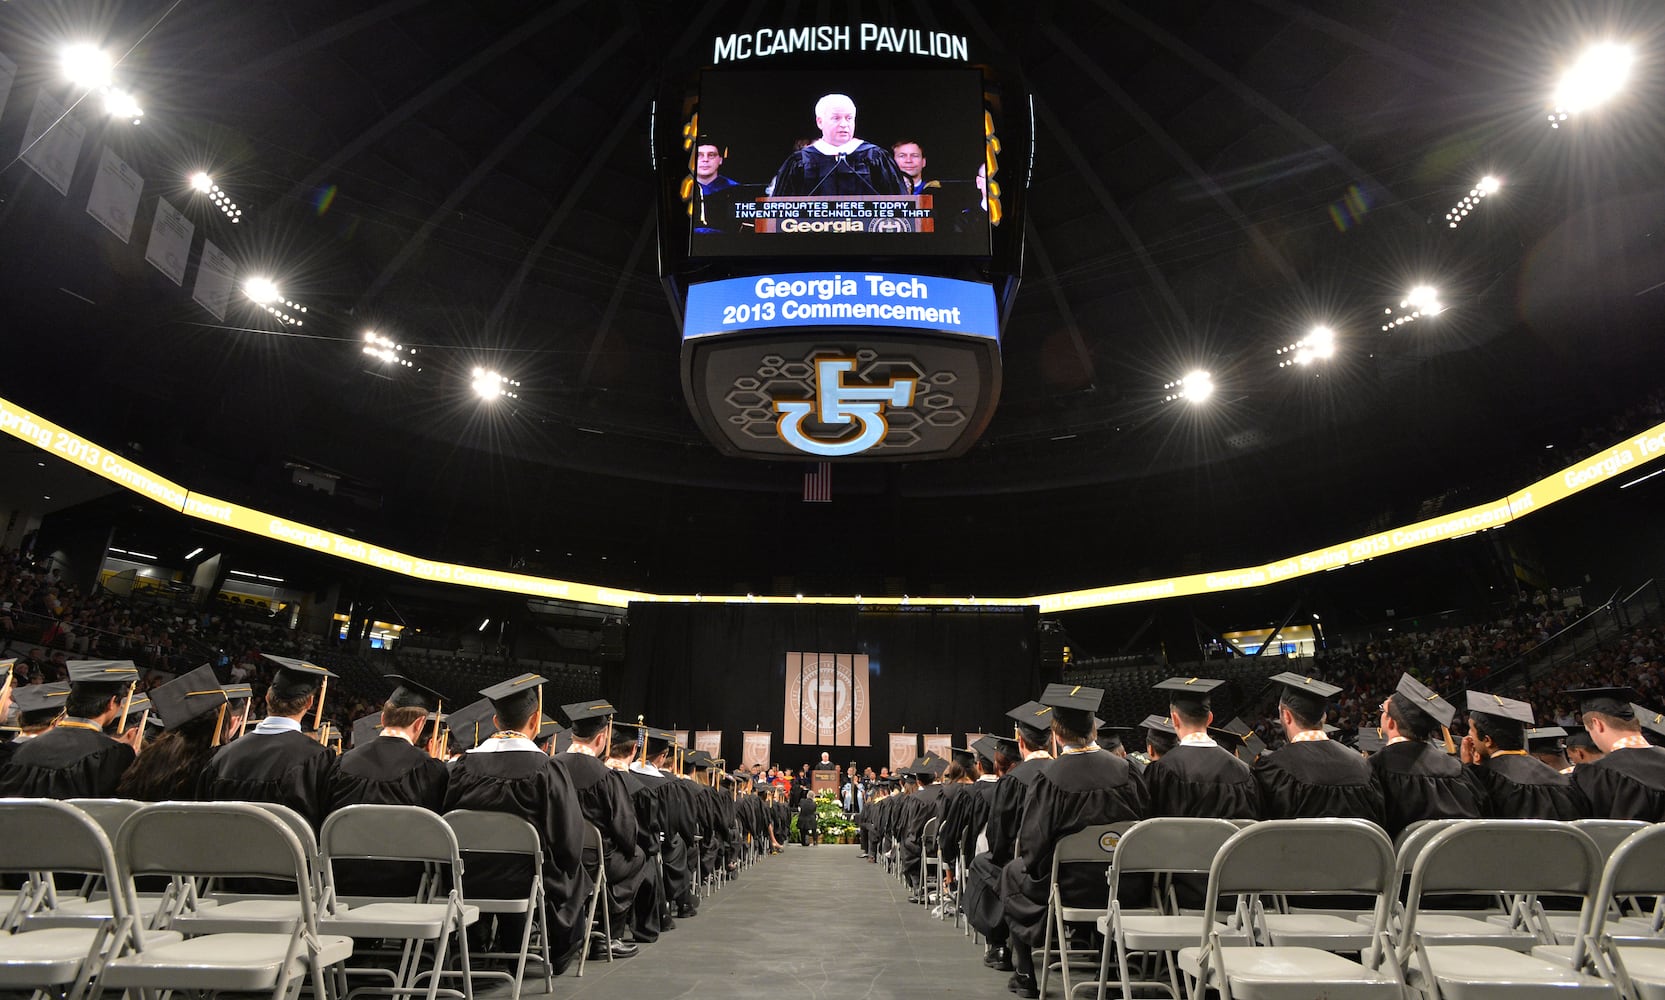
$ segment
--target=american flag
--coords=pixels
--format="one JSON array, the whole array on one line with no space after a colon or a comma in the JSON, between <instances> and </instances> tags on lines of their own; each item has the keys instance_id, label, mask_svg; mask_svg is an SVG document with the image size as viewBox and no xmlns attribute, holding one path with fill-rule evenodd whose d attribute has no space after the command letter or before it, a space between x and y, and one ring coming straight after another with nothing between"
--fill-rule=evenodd
<instances>
[{"instance_id":1,"label":"american flag","mask_svg":"<svg viewBox=\"0 0 1665 1000\"><path fill-rule=\"evenodd\" d=\"M803 502L831 502L831 463L821 462L814 465L803 476Z\"/></svg>"}]
</instances>

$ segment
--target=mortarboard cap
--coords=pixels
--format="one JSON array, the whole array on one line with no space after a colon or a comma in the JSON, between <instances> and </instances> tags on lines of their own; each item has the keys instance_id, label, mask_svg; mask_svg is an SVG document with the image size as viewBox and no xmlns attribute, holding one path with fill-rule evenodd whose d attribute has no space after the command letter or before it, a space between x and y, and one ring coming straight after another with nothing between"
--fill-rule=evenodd
<instances>
[{"instance_id":1,"label":"mortarboard cap","mask_svg":"<svg viewBox=\"0 0 1665 1000\"><path fill-rule=\"evenodd\" d=\"M948 762L934 753L927 753L914 761L910 769L914 775L922 777L927 776L933 777L940 776L946 769Z\"/></svg>"},{"instance_id":2,"label":"mortarboard cap","mask_svg":"<svg viewBox=\"0 0 1665 1000\"><path fill-rule=\"evenodd\" d=\"M382 728L380 711L354 720L351 726L351 743L354 748L366 746L378 738Z\"/></svg>"},{"instance_id":3,"label":"mortarboard cap","mask_svg":"<svg viewBox=\"0 0 1665 1000\"><path fill-rule=\"evenodd\" d=\"M972 749L985 760L992 762L999 751L1001 742L1016 743L1014 741L991 735L985 735L972 744Z\"/></svg>"},{"instance_id":4,"label":"mortarboard cap","mask_svg":"<svg viewBox=\"0 0 1665 1000\"><path fill-rule=\"evenodd\" d=\"M543 742L555 737L564 732L571 732L547 715L540 715L539 730L534 742Z\"/></svg>"},{"instance_id":5,"label":"mortarboard cap","mask_svg":"<svg viewBox=\"0 0 1665 1000\"><path fill-rule=\"evenodd\" d=\"M1184 707L1188 713L1197 714L1209 710L1211 697L1214 691L1227 683L1223 680L1197 677L1171 677L1155 685L1155 690L1166 692L1170 704Z\"/></svg>"},{"instance_id":6,"label":"mortarboard cap","mask_svg":"<svg viewBox=\"0 0 1665 1000\"><path fill-rule=\"evenodd\" d=\"M1214 739L1220 747L1235 755L1244 744L1244 737L1240 734L1221 727L1212 727L1207 730L1210 737Z\"/></svg>"},{"instance_id":7,"label":"mortarboard cap","mask_svg":"<svg viewBox=\"0 0 1665 1000\"><path fill-rule=\"evenodd\" d=\"M1052 708L1037 701L1029 701L1006 713L1008 717L1018 724L1032 729L1041 730L1050 729Z\"/></svg>"},{"instance_id":8,"label":"mortarboard cap","mask_svg":"<svg viewBox=\"0 0 1665 1000\"><path fill-rule=\"evenodd\" d=\"M1405 705L1416 708L1433 719L1442 727L1448 730L1456 714L1456 707L1408 673L1402 673L1395 689L1395 695L1403 700Z\"/></svg>"},{"instance_id":9,"label":"mortarboard cap","mask_svg":"<svg viewBox=\"0 0 1665 1000\"><path fill-rule=\"evenodd\" d=\"M1324 715L1328 699L1341 691L1339 687L1313 678L1290 672L1284 672L1270 677L1269 682L1277 686L1280 702L1291 706L1307 718L1318 718Z\"/></svg>"},{"instance_id":10,"label":"mortarboard cap","mask_svg":"<svg viewBox=\"0 0 1665 1000\"><path fill-rule=\"evenodd\" d=\"M1135 727L1123 726L1112 726L1100 724L1097 727L1097 737L1095 741L1101 749L1113 751L1123 746L1125 736L1131 733Z\"/></svg>"},{"instance_id":11,"label":"mortarboard cap","mask_svg":"<svg viewBox=\"0 0 1665 1000\"><path fill-rule=\"evenodd\" d=\"M69 681L73 684L95 683L124 684L135 683L138 679L138 671L132 660L72 660L67 662Z\"/></svg>"},{"instance_id":12,"label":"mortarboard cap","mask_svg":"<svg viewBox=\"0 0 1665 1000\"><path fill-rule=\"evenodd\" d=\"M530 719L541 708L541 688L547 681L545 677L532 673L524 673L515 677L489 686L480 690L479 694L491 702L496 717L506 725L513 726Z\"/></svg>"},{"instance_id":13,"label":"mortarboard cap","mask_svg":"<svg viewBox=\"0 0 1665 1000\"><path fill-rule=\"evenodd\" d=\"M954 763L959 765L963 768L969 768L975 766L977 756L974 750L969 748L951 747L951 758Z\"/></svg>"},{"instance_id":14,"label":"mortarboard cap","mask_svg":"<svg viewBox=\"0 0 1665 1000\"><path fill-rule=\"evenodd\" d=\"M54 683L30 685L14 689L13 698L14 703L22 713L29 714L50 712L54 714L63 711L70 689L68 684Z\"/></svg>"},{"instance_id":15,"label":"mortarboard cap","mask_svg":"<svg viewBox=\"0 0 1665 1000\"><path fill-rule=\"evenodd\" d=\"M248 699L252 699L252 689L251 685L244 683L239 684L227 684L222 687L229 700L234 701Z\"/></svg>"},{"instance_id":16,"label":"mortarboard cap","mask_svg":"<svg viewBox=\"0 0 1665 1000\"><path fill-rule=\"evenodd\" d=\"M1581 725L1570 725L1565 727L1567 734L1563 745L1567 749L1575 749L1594 750L1598 749L1587 729Z\"/></svg>"},{"instance_id":17,"label":"mortarboard cap","mask_svg":"<svg viewBox=\"0 0 1665 1000\"><path fill-rule=\"evenodd\" d=\"M1532 706L1526 702L1507 698L1498 695L1470 690L1466 697L1466 708L1469 713L1486 715L1509 720L1530 727L1535 723L1535 716Z\"/></svg>"},{"instance_id":18,"label":"mortarboard cap","mask_svg":"<svg viewBox=\"0 0 1665 1000\"><path fill-rule=\"evenodd\" d=\"M561 711L571 724L574 735L586 739L594 736L602 730L609 718L616 714L615 707L603 699L561 705Z\"/></svg>"},{"instance_id":19,"label":"mortarboard cap","mask_svg":"<svg viewBox=\"0 0 1665 1000\"><path fill-rule=\"evenodd\" d=\"M1528 748L1533 753L1550 753L1561 752L1561 741L1568 737L1567 729L1557 726L1528 729L1525 734Z\"/></svg>"},{"instance_id":20,"label":"mortarboard cap","mask_svg":"<svg viewBox=\"0 0 1665 1000\"><path fill-rule=\"evenodd\" d=\"M430 713L438 711L445 700L441 693L430 687L400 674L389 674L384 676L384 680L392 682L396 685L386 702L395 707L420 707Z\"/></svg>"},{"instance_id":21,"label":"mortarboard cap","mask_svg":"<svg viewBox=\"0 0 1665 1000\"><path fill-rule=\"evenodd\" d=\"M1090 715L1098 710L1104 695L1104 690L1079 685L1049 684L1038 700L1041 704L1055 709L1080 711Z\"/></svg>"},{"instance_id":22,"label":"mortarboard cap","mask_svg":"<svg viewBox=\"0 0 1665 1000\"><path fill-rule=\"evenodd\" d=\"M698 769L705 769L710 767L715 763L708 753L699 749L695 749L688 752L685 759L689 766Z\"/></svg>"},{"instance_id":23,"label":"mortarboard cap","mask_svg":"<svg viewBox=\"0 0 1665 1000\"><path fill-rule=\"evenodd\" d=\"M1632 703L1630 707L1633 716L1643 729L1658 736L1665 736L1665 713L1658 712L1647 708L1641 705Z\"/></svg>"},{"instance_id":24,"label":"mortarboard cap","mask_svg":"<svg viewBox=\"0 0 1665 1000\"><path fill-rule=\"evenodd\" d=\"M1357 750L1361 753L1374 753L1381 752L1386 746L1385 734L1379 728L1371 727L1367 727L1359 729L1355 742Z\"/></svg>"},{"instance_id":25,"label":"mortarboard cap","mask_svg":"<svg viewBox=\"0 0 1665 1000\"><path fill-rule=\"evenodd\" d=\"M1628 687L1588 688L1568 689L1565 693L1573 696L1578 699L1581 712L1596 712L1621 719L1631 719L1634 714L1631 707L1636 692Z\"/></svg>"},{"instance_id":26,"label":"mortarboard cap","mask_svg":"<svg viewBox=\"0 0 1665 1000\"><path fill-rule=\"evenodd\" d=\"M495 709L491 700L483 698L449 713L447 721L453 747L460 751L472 748L489 738L498 728L494 720Z\"/></svg>"},{"instance_id":27,"label":"mortarboard cap","mask_svg":"<svg viewBox=\"0 0 1665 1000\"><path fill-rule=\"evenodd\" d=\"M154 711L169 730L177 729L191 721L222 709L230 701L211 667L205 663L150 691ZM130 706L130 711L138 711L137 706Z\"/></svg>"},{"instance_id":28,"label":"mortarboard cap","mask_svg":"<svg viewBox=\"0 0 1665 1000\"><path fill-rule=\"evenodd\" d=\"M1148 731L1153 730L1172 736L1178 735L1169 718L1152 714L1141 721L1140 726Z\"/></svg>"},{"instance_id":29,"label":"mortarboard cap","mask_svg":"<svg viewBox=\"0 0 1665 1000\"><path fill-rule=\"evenodd\" d=\"M1246 753L1252 760L1268 752L1268 745L1252 730L1247 734L1243 736L1243 746Z\"/></svg>"},{"instance_id":30,"label":"mortarboard cap","mask_svg":"<svg viewBox=\"0 0 1665 1000\"><path fill-rule=\"evenodd\" d=\"M277 670L271 685L271 690L276 696L286 699L301 698L322 688L329 680L338 676L330 670L304 660L262 653L263 658L275 665Z\"/></svg>"}]
</instances>

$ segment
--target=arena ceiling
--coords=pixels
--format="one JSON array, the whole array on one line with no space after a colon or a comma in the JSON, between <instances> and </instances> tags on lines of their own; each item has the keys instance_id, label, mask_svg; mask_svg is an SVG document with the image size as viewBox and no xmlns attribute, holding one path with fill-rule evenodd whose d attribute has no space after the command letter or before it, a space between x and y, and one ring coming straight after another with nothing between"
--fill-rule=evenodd
<instances>
[{"instance_id":1,"label":"arena ceiling","mask_svg":"<svg viewBox=\"0 0 1665 1000\"><path fill-rule=\"evenodd\" d=\"M0 148L17 151L37 89L59 86L58 48L85 38L124 54L117 73L144 101L143 125L96 120L86 150L110 146L245 268L270 273L307 312L304 328L282 325L241 299L221 323L82 212L97 154L86 152L67 198L14 159L0 176L0 296L6 315L4 395L187 483L425 554L646 590L1033 593L1270 558L1343 537L1457 490L1493 496L1541 472L1540 457L1657 386L1665 305L1660 95L1665 77L1665 11L1652 3L1380 2L1336 4L1278 0L1035 3L527 2L130 0L96 4L10 3L0 13L0 49L20 66L0 127ZM1017 54L1035 101L1036 137L1023 283L1004 334L1005 378L999 410L977 447L956 461L836 467L833 504L801 503L802 466L722 458L698 431L681 397L676 323L658 274L649 113L661 67L725 33L759 25L863 20L933 28L947 20ZM1589 42L1631 43L1638 56L1630 86L1609 105L1549 128L1554 80ZM1318 323L1336 330L1337 355L1323 364L1280 367L1277 352ZM422 369L389 372L360 353L366 329L417 347ZM490 365L522 382L519 398L484 407L470 395L467 371ZM1218 391L1206 407L1162 402L1164 384L1197 367L1212 371ZM1437 286L1446 312L1406 326L1380 329L1414 285ZM233 226L186 179L205 168L246 214ZM1502 186L1454 230L1444 217L1487 174ZM292 485L296 466L338 484L327 503Z\"/></svg>"}]
</instances>

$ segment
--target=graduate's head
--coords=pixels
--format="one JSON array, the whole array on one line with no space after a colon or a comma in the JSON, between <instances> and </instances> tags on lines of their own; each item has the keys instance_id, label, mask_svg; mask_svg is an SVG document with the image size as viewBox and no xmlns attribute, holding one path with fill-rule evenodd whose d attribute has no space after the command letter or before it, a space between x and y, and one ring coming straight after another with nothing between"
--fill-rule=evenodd
<instances>
[{"instance_id":1,"label":"graduate's head","mask_svg":"<svg viewBox=\"0 0 1665 1000\"><path fill-rule=\"evenodd\" d=\"M893 157L902 173L917 183L922 176L927 161L919 143L911 140L904 140L893 144L892 149Z\"/></svg>"},{"instance_id":2,"label":"graduate's head","mask_svg":"<svg viewBox=\"0 0 1665 1000\"><path fill-rule=\"evenodd\" d=\"M852 99L843 94L827 94L818 101L815 108L815 119L823 140L832 145L842 145L854 137L855 129L856 108Z\"/></svg>"},{"instance_id":3,"label":"graduate's head","mask_svg":"<svg viewBox=\"0 0 1665 1000\"><path fill-rule=\"evenodd\" d=\"M1567 692L1577 698L1582 715L1581 721L1589 738L1600 751L1609 753L1620 740L1640 735L1642 728L1637 716L1637 707L1633 702L1635 691L1627 687L1573 689ZM1569 740L1569 750L1573 743Z\"/></svg>"},{"instance_id":4,"label":"graduate's head","mask_svg":"<svg viewBox=\"0 0 1665 1000\"><path fill-rule=\"evenodd\" d=\"M701 135L696 141L695 154L695 178L702 183L709 183L715 179L723 163L726 151L719 141L710 136Z\"/></svg>"}]
</instances>

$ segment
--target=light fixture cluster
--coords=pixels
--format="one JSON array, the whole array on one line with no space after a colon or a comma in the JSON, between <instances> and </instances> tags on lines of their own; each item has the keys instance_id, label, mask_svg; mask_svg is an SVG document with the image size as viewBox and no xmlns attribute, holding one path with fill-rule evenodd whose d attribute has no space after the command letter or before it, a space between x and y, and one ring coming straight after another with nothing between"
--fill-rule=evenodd
<instances>
[{"instance_id":1,"label":"light fixture cluster","mask_svg":"<svg viewBox=\"0 0 1665 1000\"><path fill-rule=\"evenodd\" d=\"M1387 318L1381 326L1382 332L1387 332L1410 323L1426 318L1438 315L1446 308L1440 300L1440 294L1433 286L1420 285L1412 288L1398 304L1397 312L1394 307L1385 307L1384 314Z\"/></svg>"},{"instance_id":2,"label":"light fixture cluster","mask_svg":"<svg viewBox=\"0 0 1665 1000\"><path fill-rule=\"evenodd\" d=\"M1475 187L1470 189L1466 195L1444 215L1450 229L1455 229L1467 218L1471 211L1477 210L1482 199L1497 192L1501 186L1499 179L1492 175L1486 175L1481 178Z\"/></svg>"},{"instance_id":3,"label":"light fixture cluster","mask_svg":"<svg viewBox=\"0 0 1665 1000\"><path fill-rule=\"evenodd\" d=\"M501 397L518 399L517 389L521 386L520 382L492 370L477 367L472 370L472 389L481 399L491 400Z\"/></svg>"},{"instance_id":4,"label":"light fixture cluster","mask_svg":"<svg viewBox=\"0 0 1665 1000\"><path fill-rule=\"evenodd\" d=\"M247 297L262 309L283 323L297 327L304 327L304 322L298 315L307 313L307 307L284 298L275 282L269 278L256 276L246 279L243 288Z\"/></svg>"},{"instance_id":5,"label":"light fixture cluster","mask_svg":"<svg viewBox=\"0 0 1665 1000\"><path fill-rule=\"evenodd\" d=\"M420 371L413 359L416 353L415 347L407 348L400 344L394 342L374 331L367 331L365 335L366 342L362 349L363 354L376 358L388 364L400 367L413 368Z\"/></svg>"},{"instance_id":6,"label":"light fixture cluster","mask_svg":"<svg viewBox=\"0 0 1665 1000\"><path fill-rule=\"evenodd\" d=\"M198 171L190 177L191 188L199 192L209 195L210 199L232 223L239 223L243 212L230 198L228 194L204 171Z\"/></svg>"},{"instance_id":7,"label":"light fixture cluster","mask_svg":"<svg viewBox=\"0 0 1665 1000\"><path fill-rule=\"evenodd\" d=\"M1330 359L1335 353L1335 332L1327 326L1319 325L1312 328L1305 337L1278 350L1277 355L1291 355L1278 363L1280 368L1295 366L1307 366L1316 360Z\"/></svg>"},{"instance_id":8,"label":"light fixture cluster","mask_svg":"<svg viewBox=\"0 0 1665 1000\"><path fill-rule=\"evenodd\" d=\"M1174 402L1182 399L1197 405L1209 398L1215 390L1211 372L1199 369L1191 371L1180 378L1164 385L1164 390L1168 390L1168 394L1164 398L1164 402Z\"/></svg>"},{"instance_id":9,"label":"light fixture cluster","mask_svg":"<svg viewBox=\"0 0 1665 1000\"><path fill-rule=\"evenodd\" d=\"M1552 96L1548 122L1552 129L1557 129L1573 115L1590 110L1607 102L1623 89L1635 60L1634 50L1628 45L1612 42L1591 45L1563 74Z\"/></svg>"},{"instance_id":10,"label":"light fixture cluster","mask_svg":"<svg viewBox=\"0 0 1665 1000\"><path fill-rule=\"evenodd\" d=\"M115 85L114 76L114 62L108 53L92 44L81 43L67 46L60 52L60 64L64 77L88 94L97 94L102 98L106 112L112 117L127 119L134 125L140 124L145 113L132 93Z\"/></svg>"}]
</instances>

